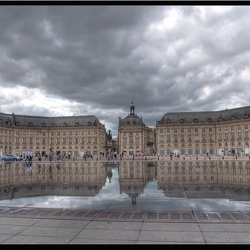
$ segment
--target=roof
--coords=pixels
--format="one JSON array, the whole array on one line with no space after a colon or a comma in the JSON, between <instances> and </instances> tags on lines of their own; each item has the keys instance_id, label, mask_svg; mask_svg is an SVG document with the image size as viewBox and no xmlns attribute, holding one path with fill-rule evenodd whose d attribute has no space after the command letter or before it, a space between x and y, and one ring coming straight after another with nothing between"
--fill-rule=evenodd
<instances>
[{"instance_id":1,"label":"roof","mask_svg":"<svg viewBox=\"0 0 250 250\"><path fill-rule=\"evenodd\" d=\"M245 106L247 107L243 107L218 111L211 111L189 112L171 112L164 114L162 118L158 123L159 124L183 123L195 123L218 122L232 120L246 119L250 117L250 106Z\"/></svg>"},{"instance_id":2,"label":"roof","mask_svg":"<svg viewBox=\"0 0 250 250\"><path fill-rule=\"evenodd\" d=\"M0 113L0 123L3 124L9 125L24 126L32 126L37 127L41 126L45 127L54 126L56 127L61 126L73 127L74 126L96 126L101 125L100 121L99 120L96 116L92 115L84 116L68 116L54 117L32 116L24 115L8 114Z\"/></svg>"}]
</instances>

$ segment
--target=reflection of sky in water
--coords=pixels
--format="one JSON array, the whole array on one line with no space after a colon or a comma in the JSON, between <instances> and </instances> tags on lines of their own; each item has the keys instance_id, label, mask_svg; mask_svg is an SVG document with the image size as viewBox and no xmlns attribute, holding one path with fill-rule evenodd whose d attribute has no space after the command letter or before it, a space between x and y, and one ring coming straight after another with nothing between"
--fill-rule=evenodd
<instances>
[{"instance_id":1,"label":"reflection of sky in water","mask_svg":"<svg viewBox=\"0 0 250 250\"><path fill-rule=\"evenodd\" d=\"M245 210L249 211L250 207L250 201L236 201L228 199L203 199L199 198L195 199L191 199L174 197L167 197L161 189L158 189L156 180L147 183L142 193L136 198L136 204L132 204L131 199L126 193L120 194L120 188L118 179L119 177L117 167L112 172L112 178L111 183L107 177L105 185L96 196L92 197L72 196L48 196L50 195L36 197L20 198L15 198L12 200L4 200L0 201L0 206L10 206L23 207L27 206L34 207L44 207L72 209L77 208L87 209L91 208L98 209L110 208L121 209L133 209L137 208L141 209L166 210L190 210L199 211L203 210L212 211L226 211Z\"/></svg>"}]
</instances>

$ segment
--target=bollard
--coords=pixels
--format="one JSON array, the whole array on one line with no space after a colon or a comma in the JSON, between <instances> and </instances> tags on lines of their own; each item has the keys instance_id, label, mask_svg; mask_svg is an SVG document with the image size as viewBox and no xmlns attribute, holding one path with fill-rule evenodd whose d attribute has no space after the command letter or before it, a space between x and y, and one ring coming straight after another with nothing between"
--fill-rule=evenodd
<instances>
[{"instance_id":1,"label":"bollard","mask_svg":"<svg viewBox=\"0 0 250 250\"><path fill-rule=\"evenodd\" d=\"M147 160L147 157L145 157L145 160Z\"/></svg>"},{"instance_id":2,"label":"bollard","mask_svg":"<svg viewBox=\"0 0 250 250\"><path fill-rule=\"evenodd\" d=\"M183 156L183 160L185 160L185 156Z\"/></svg>"},{"instance_id":3,"label":"bollard","mask_svg":"<svg viewBox=\"0 0 250 250\"><path fill-rule=\"evenodd\" d=\"M196 160L198 160L198 156L196 156Z\"/></svg>"},{"instance_id":4,"label":"bollard","mask_svg":"<svg viewBox=\"0 0 250 250\"><path fill-rule=\"evenodd\" d=\"M209 156L209 160L211 160L211 156Z\"/></svg>"},{"instance_id":5,"label":"bollard","mask_svg":"<svg viewBox=\"0 0 250 250\"><path fill-rule=\"evenodd\" d=\"M98 157L96 157L96 161L98 161Z\"/></svg>"}]
</instances>

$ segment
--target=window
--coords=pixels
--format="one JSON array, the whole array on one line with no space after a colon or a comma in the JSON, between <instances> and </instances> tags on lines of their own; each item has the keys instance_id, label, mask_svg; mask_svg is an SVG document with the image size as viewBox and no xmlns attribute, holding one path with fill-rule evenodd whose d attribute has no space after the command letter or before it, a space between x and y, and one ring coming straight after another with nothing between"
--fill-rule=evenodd
<instances>
[{"instance_id":1,"label":"window","mask_svg":"<svg viewBox=\"0 0 250 250\"><path fill-rule=\"evenodd\" d=\"M133 143L133 135L131 133L130 138L130 143Z\"/></svg>"}]
</instances>

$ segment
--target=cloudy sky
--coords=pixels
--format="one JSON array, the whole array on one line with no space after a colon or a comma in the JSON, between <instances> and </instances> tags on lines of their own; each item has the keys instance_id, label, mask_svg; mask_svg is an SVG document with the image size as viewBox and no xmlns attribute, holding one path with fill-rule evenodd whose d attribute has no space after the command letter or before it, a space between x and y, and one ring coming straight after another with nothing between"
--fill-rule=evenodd
<instances>
[{"instance_id":1,"label":"cloudy sky","mask_svg":"<svg viewBox=\"0 0 250 250\"><path fill-rule=\"evenodd\" d=\"M14 113L22 115L54 116L95 115L112 134L114 139L117 135L119 117L125 118L130 112L129 108L133 99L136 114L141 117L147 126L154 127L166 112L205 111L214 111L250 105L250 6L170 5L125 5L121 6L109 5L92 6L88 5L72 5L8 6L0 5L0 112L9 114Z\"/></svg>"}]
</instances>

